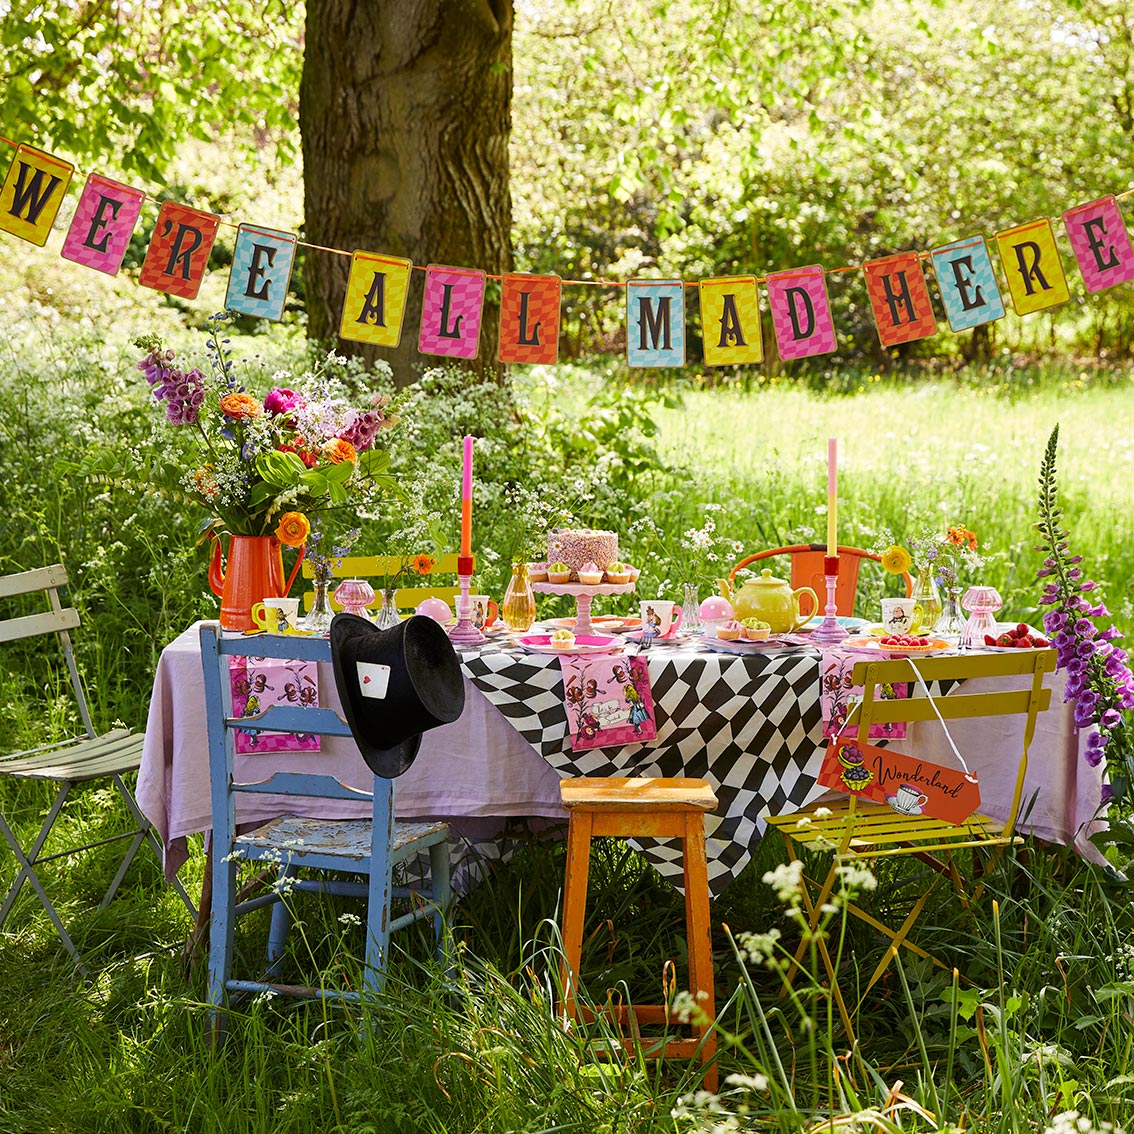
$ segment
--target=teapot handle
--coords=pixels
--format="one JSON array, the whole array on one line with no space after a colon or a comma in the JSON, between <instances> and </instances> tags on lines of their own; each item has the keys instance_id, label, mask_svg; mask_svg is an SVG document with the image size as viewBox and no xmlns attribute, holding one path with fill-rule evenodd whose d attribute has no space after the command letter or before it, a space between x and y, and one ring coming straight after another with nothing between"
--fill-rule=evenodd
<instances>
[{"instance_id":1,"label":"teapot handle","mask_svg":"<svg viewBox=\"0 0 1134 1134\"><path fill-rule=\"evenodd\" d=\"M791 592L797 613L797 619L792 628L793 632L819 613L821 608L815 591L809 587L804 587ZM800 596L810 596L813 606L806 616L801 613Z\"/></svg>"}]
</instances>

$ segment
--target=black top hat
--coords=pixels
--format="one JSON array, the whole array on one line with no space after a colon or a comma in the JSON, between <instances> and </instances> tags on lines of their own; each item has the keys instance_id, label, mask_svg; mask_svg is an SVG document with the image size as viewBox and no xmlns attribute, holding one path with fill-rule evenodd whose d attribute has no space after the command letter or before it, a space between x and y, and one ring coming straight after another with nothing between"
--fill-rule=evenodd
<instances>
[{"instance_id":1,"label":"black top hat","mask_svg":"<svg viewBox=\"0 0 1134 1134\"><path fill-rule=\"evenodd\" d=\"M337 690L352 734L366 763L375 774L390 779L406 771L416 757L424 730L456 721L463 710L465 698L463 678L455 652L444 629L431 618L416 615L389 629L379 629L365 618L341 612L332 619L330 631L331 654Z\"/></svg>"}]
</instances>

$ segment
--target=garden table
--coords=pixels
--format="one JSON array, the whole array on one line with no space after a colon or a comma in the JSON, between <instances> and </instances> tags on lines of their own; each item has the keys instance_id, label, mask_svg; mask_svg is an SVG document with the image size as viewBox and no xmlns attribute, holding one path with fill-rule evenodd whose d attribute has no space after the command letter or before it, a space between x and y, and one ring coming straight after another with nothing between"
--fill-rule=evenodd
<instances>
[{"instance_id":1,"label":"garden table","mask_svg":"<svg viewBox=\"0 0 1134 1134\"><path fill-rule=\"evenodd\" d=\"M813 647L743 656L704 652L691 643L655 644L647 653L657 724L657 738L620 747L573 752L570 745L558 658L523 652L503 637L461 654L467 705L458 722L426 732L416 761L397 782L397 815L408 821L438 818L451 822L457 834L479 842L500 833L508 816L564 821L558 782L565 776L687 776L709 780L721 804L716 814L705 816L711 891L716 895L743 869L765 828L764 816L804 806L825 793L815 782L825 745L819 695L820 652ZM186 858L186 836L210 828L209 774L198 630L193 625L165 648L158 663L138 783L137 800L164 844L166 876L172 878ZM1102 772L1085 764L1069 707L1062 705L1062 675L1055 675L1052 710L1040 715L1023 798L1036 797L1019 828L1051 842L1070 844L1097 862L1099 854L1087 840L1095 825ZM953 737L980 780L983 813L1006 819L1017 774L1020 739L1010 724L977 719L951 725ZM324 737L320 753L249 754L237 760L238 775L264 779L272 768L325 771L361 788L372 776L351 740ZM945 764L955 763L938 723L913 725L900 750ZM270 797L257 796L237 814L241 822L261 822L285 809ZM644 845L641 851L667 878L678 878L681 866L665 845ZM321 703L338 706L328 646L328 662L318 664ZM354 815L347 805L322 800L310 813L322 817Z\"/></svg>"}]
</instances>

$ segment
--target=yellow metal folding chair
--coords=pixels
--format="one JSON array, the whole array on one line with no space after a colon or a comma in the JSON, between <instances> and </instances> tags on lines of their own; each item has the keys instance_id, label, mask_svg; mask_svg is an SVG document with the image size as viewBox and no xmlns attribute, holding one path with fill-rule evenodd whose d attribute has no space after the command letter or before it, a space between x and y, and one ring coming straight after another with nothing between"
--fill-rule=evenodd
<instances>
[{"instance_id":1,"label":"yellow metal folding chair","mask_svg":"<svg viewBox=\"0 0 1134 1134\"><path fill-rule=\"evenodd\" d=\"M18 600L23 596L46 596L38 601L47 609L0 619L0 644L54 635L62 651L85 734L78 738L0 757L0 775L19 781L51 781L58 787L33 843L25 849L4 817L0 813L0 833L15 855L17 870L0 907L0 928L5 923L25 883L33 889L55 927L61 942L83 970L78 951L51 901L38 873L45 866L112 842L130 840L99 908L104 908L114 896L141 844L148 839L161 859L161 847L149 823L142 814L123 777L138 769L144 736L121 727L100 735L96 733L68 633L79 626L79 615L73 608L63 607L58 591L68 583L66 570L59 564L0 578L0 600ZM100 779L114 784L134 825L130 829L79 846L58 850L48 848L50 834L74 788ZM196 916L195 906L179 883L174 884L192 916Z\"/></svg>"},{"instance_id":2,"label":"yellow metal folding chair","mask_svg":"<svg viewBox=\"0 0 1134 1134\"><path fill-rule=\"evenodd\" d=\"M840 988L836 966L822 935L815 936L823 911L838 881L838 866L854 860L869 861L914 854L934 868L934 875L898 929L889 927L851 902L847 910L891 940L863 991L863 997L879 979L902 946L944 968L943 964L908 938L939 877L948 876L963 902L978 896L962 876L953 855L964 848L999 847L1023 841L1014 834L1038 712L1048 709L1052 691L1044 686L1044 676L1054 671L1057 657L1053 649L1002 654L969 654L931 658L866 661L855 664L851 680L865 689L858 711L858 740L866 744L873 723L940 720L944 728L946 720L1017 715L1023 718L1022 749L1011 807L1004 823L976 813L959 826L922 815L901 814L887 805L859 799L855 796L768 819L781 833L792 861L800 860L799 848L834 848L831 864L823 883L805 878L803 905L849 1039L854 1040L852 1017ZM964 682L974 679L992 679L1003 688L961 686L946 697L883 698L879 687L902 682ZM803 940L787 977L791 980L809 942Z\"/></svg>"},{"instance_id":3,"label":"yellow metal folding chair","mask_svg":"<svg viewBox=\"0 0 1134 1134\"><path fill-rule=\"evenodd\" d=\"M370 580L376 592L374 600L368 605L372 610L382 606L381 588L383 580L392 577L406 566L406 559L400 556L367 555L363 556L346 556L334 562L332 572L334 579L363 578ZM398 586L396 596L399 609L412 611L425 599L434 597L442 599L453 607L460 588L454 583L441 584L436 581L436 576L455 576L457 569L457 554L447 553L438 557L430 575L422 585L410 586ZM315 594L310 591L303 596L303 609L309 611ZM308 562L304 561L302 570L305 579L313 579L313 570ZM331 607L337 611L341 606L331 596Z\"/></svg>"}]
</instances>

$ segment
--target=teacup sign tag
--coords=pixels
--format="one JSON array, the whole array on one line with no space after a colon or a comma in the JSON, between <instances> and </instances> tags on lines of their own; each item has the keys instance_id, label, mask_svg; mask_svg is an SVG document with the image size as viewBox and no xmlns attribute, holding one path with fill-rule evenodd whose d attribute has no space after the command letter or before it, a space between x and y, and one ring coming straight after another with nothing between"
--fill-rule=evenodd
<instances>
[{"instance_id":1,"label":"teacup sign tag","mask_svg":"<svg viewBox=\"0 0 1134 1134\"><path fill-rule=\"evenodd\" d=\"M849 736L839 736L830 740L816 781L822 786L855 794L878 803L888 804L896 813L915 817L922 815L959 825L980 808L980 790L976 774L909 756L896 750L862 743Z\"/></svg>"}]
</instances>

